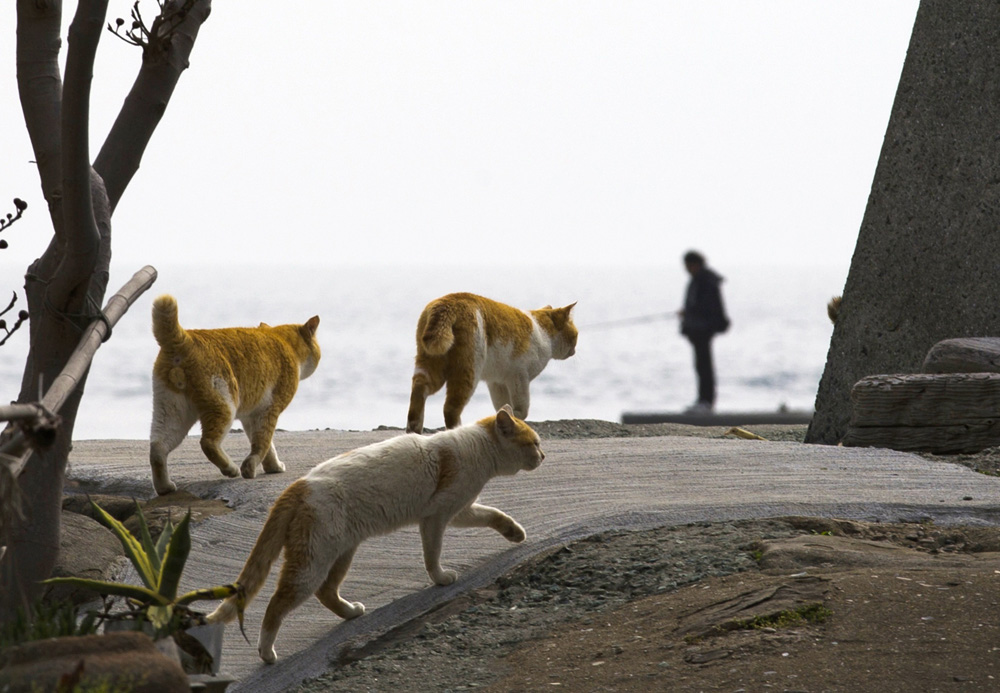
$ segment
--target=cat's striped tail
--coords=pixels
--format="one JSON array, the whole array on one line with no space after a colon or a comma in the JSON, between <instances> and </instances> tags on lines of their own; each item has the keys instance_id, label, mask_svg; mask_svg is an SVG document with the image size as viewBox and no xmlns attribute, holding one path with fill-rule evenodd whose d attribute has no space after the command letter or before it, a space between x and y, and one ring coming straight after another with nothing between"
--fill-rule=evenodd
<instances>
[{"instance_id":1,"label":"cat's striped tail","mask_svg":"<svg viewBox=\"0 0 1000 693\"><path fill-rule=\"evenodd\" d=\"M292 520L302 509L302 503L308 492L308 481L300 479L288 487L275 502L271 509L259 536L236 582L244 589L245 605L249 605L263 586L272 567L285 545L289 527ZM237 616L236 597L230 597L206 618L209 623L229 623Z\"/></svg>"},{"instance_id":2,"label":"cat's striped tail","mask_svg":"<svg viewBox=\"0 0 1000 693\"><path fill-rule=\"evenodd\" d=\"M190 339L183 327L179 324L178 315L178 307L175 297L165 294L154 300L152 308L152 329L154 337L162 349L176 350L183 346Z\"/></svg>"},{"instance_id":3,"label":"cat's striped tail","mask_svg":"<svg viewBox=\"0 0 1000 693\"><path fill-rule=\"evenodd\" d=\"M454 345L454 333L452 328L455 320L455 313L448 304L442 301L435 301L425 309L422 332L419 336L420 345L425 353L432 356L439 356L444 354Z\"/></svg>"}]
</instances>

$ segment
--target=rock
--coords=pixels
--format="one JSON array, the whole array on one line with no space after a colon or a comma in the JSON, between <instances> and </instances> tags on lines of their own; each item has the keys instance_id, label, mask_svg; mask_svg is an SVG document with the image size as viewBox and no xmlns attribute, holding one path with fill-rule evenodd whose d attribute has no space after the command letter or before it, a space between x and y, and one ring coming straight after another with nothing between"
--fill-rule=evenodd
<instances>
[{"instance_id":1,"label":"rock","mask_svg":"<svg viewBox=\"0 0 1000 693\"><path fill-rule=\"evenodd\" d=\"M922 372L934 374L947 373L970 373L987 372L1000 373L1000 338L980 337L978 338L960 338L943 340L935 344L929 351L923 363Z\"/></svg>"},{"instance_id":2,"label":"rock","mask_svg":"<svg viewBox=\"0 0 1000 693\"><path fill-rule=\"evenodd\" d=\"M64 497L59 556L51 577L78 577L101 580L114 580L126 560L120 542L114 533L94 518L96 514L90 504L91 498L138 537L139 527L135 500L119 496L70 494ZM190 508L192 512L192 521L196 523L206 518L231 512L223 500L204 500L183 490L146 501L140 501L152 538L156 539L169 517L176 525ZM96 599L100 596L90 591L59 585L46 592L47 600L69 600L78 604Z\"/></svg>"},{"instance_id":3,"label":"rock","mask_svg":"<svg viewBox=\"0 0 1000 693\"><path fill-rule=\"evenodd\" d=\"M63 689L61 679L71 682L65 690L126 690L138 693L188 693L190 686L187 676L178 662L166 657L157 650L149 636L136 632L124 632L104 635L70 636L31 642L5 650L0 660L0 689L8 693L41 693ZM73 677L78 677L73 686Z\"/></svg>"},{"instance_id":4,"label":"rock","mask_svg":"<svg viewBox=\"0 0 1000 693\"><path fill-rule=\"evenodd\" d=\"M75 493L64 495L62 509L97 519L97 515L92 506L91 501L95 502L110 515L120 521L124 521L135 513L137 505L134 499L121 496L94 494L84 494Z\"/></svg>"},{"instance_id":5,"label":"rock","mask_svg":"<svg viewBox=\"0 0 1000 693\"><path fill-rule=\"evenodd\" d=\"M871 541L864 539L819 535L801 535L793 537L764 542L759 563L761 569L766 573L781 574L797 571L821 569L825 572L842 571L858 568L877 568L889 566L913 568L934 566L941 567L969 564L973 560L966 556L954 556L949 559L937 558L927 553L883 541Z\"/></svg>"},{"instance_id":6,"label":"rock","mask_svg":"<svg viewBox=\"0 0 1000 693\"><path fill-rule=\"evenodd\" d=\"M78 577L101 580L112 580L120 561L125 560L120 542L112 532L92 518L63 510L61 520L60 550L51 577ZM46 598L53 601L71 601L78 604L100 598L96 593L63 585L55 585L46 592Z\"/></svg>"},{"instance_id":7,"label":"rock","mask_svg":"<svg viewBox=\"0 0 1000 693\"><path fill-rule=\"evenodd\" d=\"M155 497L142 503L143 515L148 525L152 536L157 537L169 518L175 525L182 520L190 508L192 515L192 523L196 524L209 517L221 515L231 512L225 501L213 499L203 499L186 491L176 491L169 494ZM134 533L138 533L139 528L138 516L134 516L125 521L125 526Z\"/></svg>"},{"instance_id":8,"label":"rock","mask_svg":"<svg viewBox=\"0 0 1000 693\"><path fill-rule=\"evenodd\" d=\"M1000 373L976 373L910 374L875 375L863 378L856 383L851 392L852 416L842 443L846 446L869 446L908 450L927 451L938 454L975 452L1000 445L1000 422L996 415L1000 402Z\"/></svg>"},{"instance_id":9,"label":"rock","mask_svg":"<svg viewBox=\"0 0 1000 693\"><path fill-rule=\"evenodd\" d=\"M824 603L831 583L825 578L809 576L790 580L784 583L750 591L697 610L679 619L676 635L695 640L716 633L743 627L745 623L761 618L771 618L786 612L792 612L806 606Z\"/></svg>"}]
</instances>

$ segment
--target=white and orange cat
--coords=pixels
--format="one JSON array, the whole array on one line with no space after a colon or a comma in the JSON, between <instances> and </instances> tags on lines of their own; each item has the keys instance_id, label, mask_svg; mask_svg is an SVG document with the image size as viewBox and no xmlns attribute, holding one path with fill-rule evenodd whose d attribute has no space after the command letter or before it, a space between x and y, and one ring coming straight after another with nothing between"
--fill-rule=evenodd
<instances>
[{"instance_id":1,"label":"white and orange cat","mask_svg":"<svg viewBox=\"0 0 1000 693\"><path fill-rule=\"evenodd\" d=\"M510 403L517 418L527 418L530 400L528 383L540 374L551 359L567 359L575 353L578 333L570 315L575 304L555 309L549 306L537 310L525 311L470 293L453 293L437 299L428 304L420 315L416 333L417 349L406 431L422 433L426 398L446 385L444 416L446 428L461 426L461 414L480 381L486 381L495 409Z\"/></svg>"},{"instance_id":2,"label":"white and orange cat","mask_svg":"<svg viewBox=\"0 0 1000 693\"><path fill-rule=\"evenodd\" d=\"M364 614L364 604L344 600L338 593L359 544L368 537L385 534L407 525L419 524L425 568L436 585L449 585L457 579L455 571L443 569L439 561L445 527L490 527L513 543L525 540L525 530L512 518L498 509L476 503L479 493L491 478L537 468L544 458L537 434L506 407L473 425L426 436L407 434L348 452L320 464L287 488L274 503L262 530L237 580L248 604L260 590L281 550L285 557L277 585L263 618L258 643L259 656L267 663L275 662L274 640L284 618L313 594L332 612L347 620ZM224 601L208 618L208 622L229 622L237 615L236 597Z\"/></svg>"},{"instance_id":3,"label":"white and orange cat","mask_svg":"<svg viewBox=\"0 0 1000 693\"><path fill-rule=\"evenodd\" d=\"M167 457L183 440L196 421L200 420L202 429L200 444L205 455L225 476L253 478L259 464L268 473L282 472L286 468L277 456L272 440L279 415L290 403L301 379L314 373L320 358L320 349L315 337L320 318L314 316L303 325L260 326L255 328L185 329L179 324L177 302L172 296L162 295L154 301L152 311L152 330L160 349L153 368L153 412L150 440L150 459L154 488L158 494L170 493L176 489L167 472ZM240 467L233 463L221 445L235 418L241 420L252 448Z\"/></svg>"}]
</instances>

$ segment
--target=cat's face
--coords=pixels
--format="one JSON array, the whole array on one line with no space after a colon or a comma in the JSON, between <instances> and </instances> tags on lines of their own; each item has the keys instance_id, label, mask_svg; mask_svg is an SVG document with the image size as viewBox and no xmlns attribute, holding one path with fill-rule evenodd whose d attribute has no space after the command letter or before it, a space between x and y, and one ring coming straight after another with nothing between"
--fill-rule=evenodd
<instances>
[{"instance_id":1,"label":"cat's face","mask_svg":"<svg viewBox=\"0 0 1000 693\"><path fill-rule=\"evenodd\" d=\"M541 449L539 437L535 431L523 421L515 417L509 405L505 406L497 412L495 419L495 429L501 445L504 449L506 462L500 474L512 475L522 470L529 471L536 469L543 461L545 456Z\"/></svg>"},{"instance_id":2,"label":"cat's face","mask_svg":"<svg viewBox=\"0 0 1000 693\"><path fill-rule=\"evenodd\" d=\"M571 314L576 302L562 308L552 310L553 324L557 327L558 331L553 341L554 342L553 359L564 360L574 355L578 337L578 331L573 322Z\"/></svg>"}]
</instances>

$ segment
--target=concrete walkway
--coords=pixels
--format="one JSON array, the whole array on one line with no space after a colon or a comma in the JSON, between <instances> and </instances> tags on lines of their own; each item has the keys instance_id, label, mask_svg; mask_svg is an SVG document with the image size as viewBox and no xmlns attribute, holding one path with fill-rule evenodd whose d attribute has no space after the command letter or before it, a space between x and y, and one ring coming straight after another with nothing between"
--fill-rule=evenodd
<instances>
[{"instance_id":1,"label":"concrete walkway","mask_svg":"<svg viewBox=\"0 0 1000 693\"><path fill-rule=\"evenodd\" d=\"M915 520L929 517L938 522L1000 523L1000 479L980 475L957 465L929 462L913 455L882 450L813 446L791 443L673 437L542 441L547 458L538 470L492 481L480 499L510 513L527 529L528 541L514 546L490 530L448 530L441 563L459 571L459 581L448 588L432 587L422 566L419 536L415 528L369 541L358 551L342 592L346 599L365 602L368 614L345 623L312 599L286 619L277 641L278 663L268 667L257 658L255 643L263 612L273 590L277 569L247 613L246 626L252 645L244 642L235 624L228 627L222 669L239 680L228 690L261 693L289 690L304 678L321 674L345 641L379 633L465 591L487 584L524 558L552 546L601 530L797 514L869 520ZM193 589L235 580L278 493L317 463L341 452L395 435L399 431L279 433L274 442L289 471L252 480L223 478L203 456L194 437L187 440L170 458L170 474L178 486L204 498L225 498L236 511L198 524L193 533L193 547L182 587ZM145 441L77 441L71 459L71 476L86 488L147 498L152 495ZM241 459L247 448L245 440L233 434L226 443L232 457Z\"/></svg>"}]
</instances>

